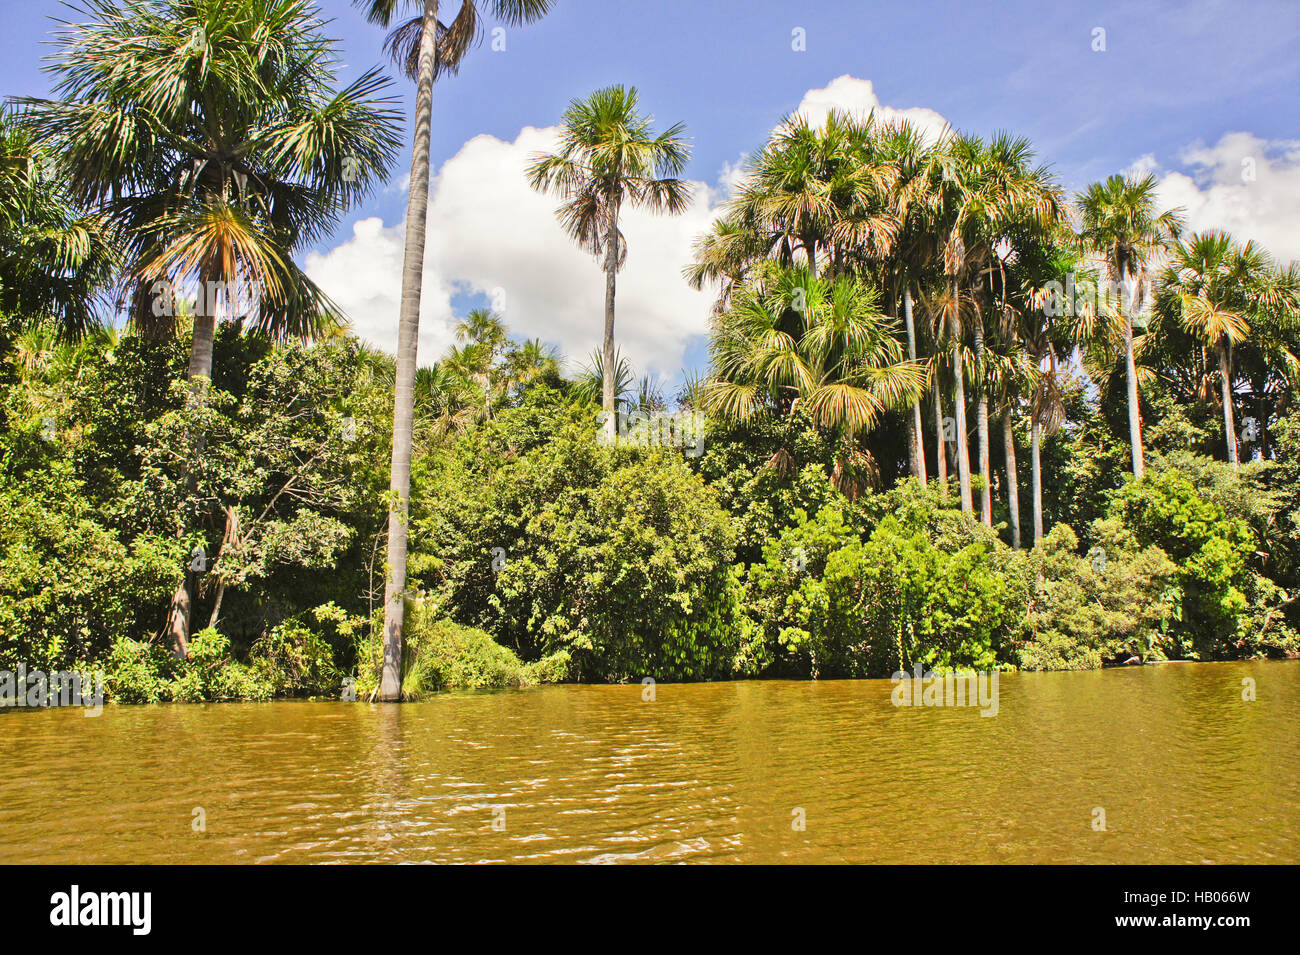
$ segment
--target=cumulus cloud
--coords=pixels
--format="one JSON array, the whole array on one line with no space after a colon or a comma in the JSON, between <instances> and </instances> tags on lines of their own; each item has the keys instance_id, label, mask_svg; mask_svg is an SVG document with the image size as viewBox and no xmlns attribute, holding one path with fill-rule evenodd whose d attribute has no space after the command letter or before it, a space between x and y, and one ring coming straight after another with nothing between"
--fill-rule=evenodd
<instances>
[{"instance_id":1,"label":"cumulus cloud","mask_svg":"<svg viewBox=\"0 0 1300 955\"><path fill-rule=\"evenodd\" d=\"M827 87L807 91L795 113L806 117L813 125L822 125L832 109L859 114L874 112L877 119L886 122L907 121L917 128L927 141L934 142L948 129L949 123L943 116L931 109L919 107L899 109L883 105L875 93L873 81L859 79L846 74L834 79Z\"/></svg>"},{"instance_id":2,"label":"cumulus cloud","mask_svg":"<svg viewBox=\"0 0 1300 955\"><path fill-rule=\"evenodd\" d=\"M582 361L600 344L603 328L604 281L600 262L577 247L563 232L554 215L557 199L532 191L524 171L535 155L555 148L558 130L525 126L511 143L486 134L473 138L441 166L431 186L421 324L420 358L426 364L438 359L454 341L454 298L481 293L502 312L513 334L554 343L569 357ZM668 378L676 377L688 348L707 332L713 292L691 290L680 275L691 259L694 240L709 228L723 201L741 179L744 157L718 171L716 183L693 182L694 201L682 216L660 216L637 210L625 210L622 226L630 247L626 264L618 279L616 341L637 369ZM368 218L355 223L352 236L333 248L306 256L304 269L341 305L359 336L391 352L395 349L405 225L386 226L379 218ZM929 109L896 109L881 105L871 82L846 75L804 95L797 109L819 123L833 107L861 113L874 109L882 119L909 119L931 137L948 125L942 116Z\"/></svg>"},{"instance_id":3,"label":"cumulus cloud","mask_svg":"<svg viewBox=\"0 0 1300 955\"><path fill-rule=\"evenodd\" d=\"M524 171L535 155L556 147L556 129L524 128L512 143L486 135L475 137L441 167L431 187L422 306L421 362L433 362L453 341L453 296L483 294L501 312L514 335L555 343L566 355L583 359L599 345L603 330L604 280L600 262L576 246L562 230L555 216L556 199L531 190ZM638 368L675 376L690 338L706 331L711 297L688 287L680 275L690 259L693 237L706 230L715 214L716 192L706 184L695 182L693 203L682 216L663 216L633 209L625 210L621 224L630 248L625 267L618 277L618 343ZM390 351L395 348L405 227L386 227L376 218L356 223L352 237L330 251L307 256L305 270L345 309L358 335Z\"/></svg>"},{"instance_id":4,"label":"cumulus cloud","mask_svg":"<svg viewBox=\"0 0 1300 955\"><path fill-rule=\"evenodd\" d=\"M1184 149L1178 158L1181 169L1162 168L1153 155L1143 156L1130 168L1143 174L1150 172L1158 175L1160 200L1167 207L1182 206L1191 231L1225 230L1241 241L1254 240L1283 261L1300 260L1300 233L1294 224L1300 219L1300 140L1267 141L1247 132L1230 132L1213 145L1198 143Z\"/></svg>"}]
</instances>

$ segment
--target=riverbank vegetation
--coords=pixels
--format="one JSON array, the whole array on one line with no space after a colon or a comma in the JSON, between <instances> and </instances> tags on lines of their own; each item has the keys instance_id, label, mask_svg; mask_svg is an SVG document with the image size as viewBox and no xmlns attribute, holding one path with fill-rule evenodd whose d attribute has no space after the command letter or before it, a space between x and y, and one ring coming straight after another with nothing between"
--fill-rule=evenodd
<instances>
[{"instance_id":1,"label":"riverbank vegetation","mask_svg":"<svg viewBox=\"0 0 1300 955\"><path fill-rule=\"evenodd\" d=\"M391 171L397 129L377 72L336 91L306 4L224 2L204 6L231 16L200 50L168 19L147 20L167 3L99 4L108 30L156 30L133 56L153 65L124 76L92 44L58 58L61 99L17 104L0 123L0 669L103 669L111 699L136 702L353 694L368 699L381 689L394 514L402 515L401 691L552 682L877 677L920 663L933 668L1090 668L1135 659L1242 659L1300 653L1300 269L1277 263L1245 237L1186 233L1178 211L1160 208L1152 180L1116 176L1069 196L1028 144L1011 136L930 139L908 126L835 113L817 127L797 116L760 146L723 213L682 278L716 293L708 367L684 373L674 394L613 351L613 279L622 263L610 181L584 182L540 158L534 178L572 203L606 189L569 231L594 252L610 289L602 350L586 368L479 309L464 316L457 346L404 379L403 363L350 336L345 318L293 264L291 258ZM683 170L677 125L657 140L671 156L623 165L672 185L645 201L680 208ZM394 484L394 410L410 433L409 498ZM250 109L269 82L286 96L282 109ZM606 91L583 105L635 103L635 91ZM230 13L276 7L275 28ZM418 28L398 46L418 65Z\"/></svg>"}]
</instances>

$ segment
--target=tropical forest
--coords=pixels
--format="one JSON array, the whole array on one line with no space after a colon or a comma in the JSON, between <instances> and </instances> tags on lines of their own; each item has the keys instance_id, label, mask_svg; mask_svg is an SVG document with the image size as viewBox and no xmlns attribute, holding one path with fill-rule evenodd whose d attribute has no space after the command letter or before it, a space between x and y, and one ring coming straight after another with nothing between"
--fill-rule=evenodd
<instances>
[{"instance_id":1,"label":"tropical forest","mask_svg":"<svg viewBox=\"0 0 1300 955\"><path fill-rule=\"evenodd\" d=\"M376 30L388 30L392 63L340 80L341 50L310 0L84 0L50 33L48 97L11 97L0 121L0 670L100 671L109 703L261 701L290 697L385 701L424 699L440 691L564 684L885 678L898 671L1053 671L1177 661L1273 660L1300 655L1300 266L1274 257L1253 235L1190 229L1184 210L1161 202L1155 177L1129 170L1068 190L1036 144L1014 133L934 132L880 113L771 114L768 140L734 144L748 158L686 271L660 277L709 293L707 360L669 380L649 375L622 342L622 269L639 250L621 225L633 210L673 218L690 203L691 129L650 116L633 84L574 90L553 148L534 155L525 178L555 209L553 241L581 248L606 308L583 318L602 345L584 356L520 334L490 305L464 310L444 354L417 352L431 148L439 90L477 50L484 17L522 30L550 13L550 0L357 4ZM410 192L395 353L356 336L347 313L302 269L301 256L360 201L393 182ZM394 90L415 90L416 115L397 109ZM409 187L399 162L414 135Z\"/></svg>"}]
</instances>

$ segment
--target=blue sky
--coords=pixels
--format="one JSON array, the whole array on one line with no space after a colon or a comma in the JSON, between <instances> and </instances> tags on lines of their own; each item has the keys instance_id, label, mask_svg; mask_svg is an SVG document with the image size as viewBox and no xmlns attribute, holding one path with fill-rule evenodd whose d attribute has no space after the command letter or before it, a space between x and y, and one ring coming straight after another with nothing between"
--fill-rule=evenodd
<instances>
[{"instance_id":1,"label":"blue sky","mask_svg":"<svg viewBox=\"0 0 1300 955\"><path fill-rule=\"evenodd\" d=\"M1300 123L1300 4L1294 0L1046 3L1015 0L986 3L858 0L670 0L614 3L609 0L561 0L544 22L508 31L504 53L485 44L474 52L459 76L441 82L435 94L434 172L456 156L471 160L466 144L482 133L518 148L523 127L550 127L570 99L614 82L639 86L644 107L662 123L685 121L695 149L688 176L715 187L725 167L762 143L781 116L799 106L805 95L844 75L871 82L879 102L897 109L929 108L963 130L983 135L1005 129L1029 137L1070 189L1137 163L1170 180L1170 194L1204 204L1201 224L1253 229L1255 220L1240 213L1241 196L1252 197L1260 215L1292 210ZM70 16L55 0L3 0L5 28L0 38L0 90L9 95L45 95L51 83L40 69L52 16ZM383 60L381 33L344 0L323 0L329 33L341 40L348 77ZM333 239L320 245L317 268L335 273L345 265L328 257L337 244L358 241L353 226L368 219L399 228L405 214L404 159L389 188L343 219ZM682 342L645 360L666 374L675 355L698 358L702 326L694 319L675 331ZM486 289L468 264L462 273L441 275L453 313ZM1248 152L1268 170L1248 193L1214 193L1215 185L1232 188L1238 152ZM570 318L518 308L525 333L546 335L547 328ZM1282 223L1260 221L1258 238L1293 258ZM680 280L667 252L659 280L665 288ZM499 217L466 230L511 230ZM398 79L408 116L412 105L409 82ZM791 49L796 28L806 35L806 51ZM574 334L556 336L569 351L581 346ZM1096 28L1105 29L1105 52L1094 51ZM584 291L574 310L585 310L592 298ZM1266 184L1280 195L1261 201ZM425 311L435 325L448 316ZM565 242L558 229L545 242ZM524 257L541 268L541 253ZM590 283L600 286L594 263Z\"/></svg>"}]
</instances>

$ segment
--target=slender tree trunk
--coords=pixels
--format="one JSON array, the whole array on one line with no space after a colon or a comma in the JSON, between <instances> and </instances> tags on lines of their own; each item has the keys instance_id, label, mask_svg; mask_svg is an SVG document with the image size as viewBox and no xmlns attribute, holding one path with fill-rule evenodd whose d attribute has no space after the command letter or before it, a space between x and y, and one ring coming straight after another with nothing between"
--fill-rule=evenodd
<instances>
[{"instance_id":1,"label":"slender tree trunk","mask_svg":"<svg viewBox=\"0 0 1300 955\"><path fill-rule=\"evenodd\" d=\"M616 432L616 385L615 344L614 338L616 283L618 264L618 204L614 203L606 235L606 283L603 350L602 408L606 415L605 424L607 438L612 439Z\"/></svg>"},{"instance_id":2,"label":"slender tree trunk","mask_svg":"<svg viewBox=\"0 0 1300 955\"><path fill-rule=\"evenodd\" d=\"M912 451L913 473L923 487L927 482L921 403L919 395L912 403L912 428L913 434ZM910 361L915 362L917 358L916 340L912 309L912 300L909 287L904 288L903 303Z\"/></svg>"},{"instance_id":3,"label":"slender tree trunk","mask_svg":"<svg viewBox=\"0 0 1300 955\"><path fill-rule=\"evenodd\" d=\"M942 389L940 372L936 361L933 389L934 406L936 430L936 471L941 499L947 501L949 493L947 460L946 455L948 442L945 437L944 418L942 404Z\"/></svg>"},{"instance_id":4,"label":"slender tree trunk","mask_svg":"<svg viewBox=\"0 0 1300 955\"><path fill-rule=\"evenodd\" d=\"M1038 422L1034 421L1031 428L1031 462L1033 505L1033 541L1035 547L1041 542L1043 535L1042 501L1041 464L1040 458L1041 426Z\"/></svg>"},{"instance_id":5,"label":"slender tree trunk","mask_svg":"<svg viewBox=\"0 0 1300 955\"><path fill-rule=\"evenodd\" d=\"M992 526L990 444L988 402L983 376L984 344L984 335L981 320L977 317L974 330L977 364L980 374L980 379L976 386L978 395L977 408L977 437L980 473L983 480L981 495L981 520L987 526Z\"/></svg>"},{"instance_id":6,"label":"slender tree trunk","mask_svg":"<svg viewBox=\"0 0 1300 955\"><path fill-rule=\"evenodd\" d=\"M1128 297L1122 290L1119 297L1123 310L1127 395L1132 465L1133 472L1136 478L1142 478L1145 471L1141 429L1138 383L1134 351L1131 301L1127 301ZM1122 277L1124 269L1115 269L1116 274Z\"/></svg>"},{"instance_id":7,"label":"slender tree trunk","mask_svg":"<svg viewBox=\"0 0 1300 955\"><path fill-rule=\"evenodd\" d=\"M215 303L210 284L212 277L205 273L200 275L200 288L193 321L191 352L188 374L191 389L197 391L200 387L199 378L211 382L216 322ZM189 568L188 554L182 578L170 600L165 632L171 637L173 656L184 660L188 655L189 636L192 630L193 596L197 582ZM202 435L197 438L197 449L202 449ZM184 479L193 485L193 474Z\"/></svg>"},{"instance_id":8,"label":"slender tree trunk","mask_svg":"<svg viewBox=\"0 0 1300 955\"><path fill-rule=\"evenodd\" d=\"M229 505L226 509L226 526L221 547L213 561L212 567L214 571L228 549L236 547L240 536L239 514L236 508ZM208 627L215 628L218 622L226 587L226 583L224 577L218 576L214 603L209 620Z\"/></svg>"},{"instance_id":9,"label":"slender tree trunk","mask_svg":"<svg viewBox=\"0 0 1300 955\"><path fill-rule=\"evenodd\" d=\"M415 125L407 215L395 385L393 436L390 476L390 505L388 534L383 663L378 700L389 702L400 700L404 616L407 580L407 556L410 478L413 431L414 397L430 170L430 144L438 0L425 0L422 35L419 52Z\"/></svg>"},{"instance_id":10,"label":"slender tree trunk","mask_svg":"<svg viewBox=\"0 0 1300 955\"><path fill-rule=\"evenodd\" d=\"M1013 548L1017 549L1021 548L1021 536L1018 491L1018 477L1012 416L1009 408L1003 415L1004 456L1008 490L1008 502Z\"/></svg>"},{"instance_id":11,"label":"slender tree trunk","mask_svg":"<svg viewBox=\"0 0 1300 955\"><path fill-rule=\"evenodd\" d=\"M213 363L213 357L216 316L205 304L197 310L202 313L194 315L193 336L189 372L189 378L193 383L199 376L211 380Z\"/></svg>"},{"instance_id":12,"label":"slender tree trunk","mask_svg":"<svg viewBox=\"0 0 1300 955\"><path fill-rule=\"evenodd\" d=\"M166 633L171 638L173 655L180 659L185 659L188 654L191 608L188 570L183 575L180 583L171 597L166 626Z\"/></svg>"},{"instance_id":13,"label":"slender tree trunk","mask_svg":"<svg viewBox=\"0 0 1300 955\"><path fill-rule=\"evenodd\" d=\"M962 357L961 327L959 318L953 320L953 343L952 347L954 388L954 406L956 455L962 511L968 513L973 512L973 507L965 403L964 371ZM952 284L952 290L955 302L958 294L958 287L955 279Z\"/></svg>"},{"instance_id":14,"label":"slender tree trunk","mask_svg":"<svg viewBox=\"0 0 1300 955\"><path fill-rule=\"evenodd\" d=\"M1229 461L1235 467L1239 467L1239 459L1238 446L1235 428L1235 417L1231 384L1231 358L1226 337L1220 337L1217 347L1221 385L1225 434Z\"/></svg>"}]
</instances>

